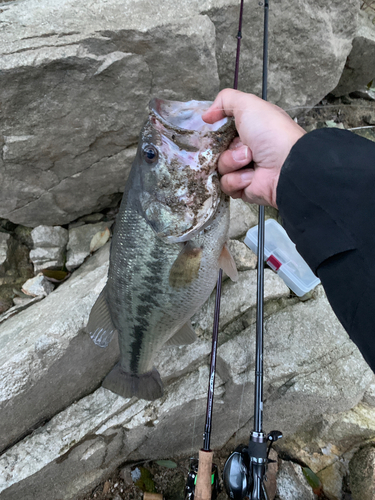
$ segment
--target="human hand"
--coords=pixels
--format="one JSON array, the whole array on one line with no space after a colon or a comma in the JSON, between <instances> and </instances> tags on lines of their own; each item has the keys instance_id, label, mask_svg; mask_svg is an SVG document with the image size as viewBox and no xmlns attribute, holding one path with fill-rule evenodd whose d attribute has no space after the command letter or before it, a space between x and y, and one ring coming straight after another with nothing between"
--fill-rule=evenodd
<instances>
[{"instance_id":1,"label":"human hand","mask_svg":"<svg viewBox=\"0 0 375 500\"><path fill-rule=\"evenodd\" d=\"M211 106L201 117L208 123L213 123L227 116L234 116L239 136L219 158L218 169L221 176L221 189L234 198L241 198L245 201L262 205L270 205L276 208L276 190L281 168L292 147L306 132L280 108L253 95L230 89L225 89L219 93ZM249 167L250 162L253 162L253 168Z\"/></svg>"}]
</instances>

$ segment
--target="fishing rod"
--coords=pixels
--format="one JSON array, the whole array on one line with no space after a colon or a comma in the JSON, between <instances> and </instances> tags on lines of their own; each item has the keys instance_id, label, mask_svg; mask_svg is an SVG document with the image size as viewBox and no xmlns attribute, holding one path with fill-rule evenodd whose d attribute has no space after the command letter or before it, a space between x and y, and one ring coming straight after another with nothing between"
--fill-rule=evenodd
<instances>
[{"instance_id":1,"label":"fishing rod","mask_svg":"<svg viewBox=\"0 0 375 500\"><path fill-rule=\"evenodd\" d=\"M222 278L223 271L220 268L216 288L216 292L212 341L209 379L206 414L205 429L203 437L203 447L199 452L199 459L192 462L185 490L185 500L215 500L219 492L219 488L218 469L216 464L213 464L213 453L210 449L210 443L212 424L213 403L218 339ZM238 89L238 82L240 51L242 32L243 6L245 0L241 0L239 18L239 24L237 36L237 42L236 57L233 88Z\"/></svg>"},{"instance_id":2,"label":"fishing rod","mask_svg":"<svg viewBox=\"0 0 375 500\"><path fill-rule=\"evenodd\" d=\"M236 500L243 500L246 496L251 500L267 500L268 498L264 483L267 465L270 461L268 457L273 443L282 437L282 433L278 431L273 431L266 435L263 430L263 340L264 306L264 250L265 228L265 206L259 206L258 231L258 248L257 255L258 259L257 282L256 344L254 403L254 428L250 435L248 446L240 445L230 456L226 462L223 473L224 485L230 498ZM262 98L267 101L268 53L268 26L269 0L264 0L264 20L263 55Z\"/></svg>"},{"instance_id":3,"label":"fishing rod","mask_svg":"<svg viewBox=\"0 0 375 500\"><path fill-rule=\"evenodd\" d=\"M217 350L220 309L222 276L222 269L220 269L217 283L214 314L214 319L211 350L210 367L207 401L205 428L203 436L203 448L199 450L199 459L192 462L185 490L185 500L215 500L219 492L219 485L218 468L216 464L213 464L213 452L210 448L210 444L212 424L213 405Z\"/></svg>"}]
</instances>

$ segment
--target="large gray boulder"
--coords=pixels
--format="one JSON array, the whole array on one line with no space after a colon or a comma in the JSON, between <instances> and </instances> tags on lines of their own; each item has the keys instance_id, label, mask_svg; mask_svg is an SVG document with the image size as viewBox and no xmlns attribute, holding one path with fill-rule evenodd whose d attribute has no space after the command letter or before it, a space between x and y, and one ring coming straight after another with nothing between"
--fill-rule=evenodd
<instances>
[{"instance_id":1,"label":"large gray boulder","mask_svg":"<svg viewBox=\"0 0 375 500\"><path fill-rule=\"evenodd\" d=\"M2 104L0 120L0 216L27 226L48 225L63 225L81 216L109 205L115 195L123 190L146 111L146 106L151 97L157 96L180 100L213 98L221 86L232 86L239 7L236 0L189 2L150 2L135 0L111 0L101 3L91 0L19 0L3 5L1 10L2 46L0 53L0 100ZM312 106L337 85L352 43L359 6L358 0L319 2L315 0L293 0L286 8L280 1L271 4L270 32L269 98L294 113L301 107ZM247 3L245 7L240 79L240 89L260 93L263 7Z\"/></svg>"},{"instance_id":2,"label":"large gray boulder","mask_svg":"<svg viewBox=\"0 0 375 500\"><path fill-rule=\"evenodd\" d=\"M333 91L334 95L339 96L362 89L375 78L375 27L367 12L360 12L358 28L354 38L352 48L345 64L344 69L337 87Z\"/></svg>"},{"instance_id":3,"label":"large gray boulder","mask_svg":"<svg viewBox=\"0 0 375 500\"><path fill-rule=\"evenodd\" d=\"M214 27L207 16L196 16L199 12L189 8L175 9L175 4L140 3L133 0L128 1L112 0L102 5L95 2L21 0L4 6L1 15L3 30L2 36L4 51L0 56L2 116L1 127L2 156L0 171L2 175L0 212L7 218L31 227L39 224L62 225L84 214L108 206L114 193L122 192L134 152L134 146L146 115L146 104L155 95L178 99L213 97L220 86L216 69Z\"/></svg>"}]
</instances>

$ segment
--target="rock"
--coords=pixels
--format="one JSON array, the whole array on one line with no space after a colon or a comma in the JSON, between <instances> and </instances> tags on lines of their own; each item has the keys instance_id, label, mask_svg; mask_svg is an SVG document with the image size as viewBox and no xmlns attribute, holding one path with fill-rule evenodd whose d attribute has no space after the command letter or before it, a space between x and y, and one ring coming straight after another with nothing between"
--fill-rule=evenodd
<instances>
[{"instance_id":1,"label":"rock","mask_svg":"<svg viewBox=\"0 0 375 500\"><path fill-rule=\"evenodd\" d=\"M268 93L270 101L277 104L293 115L317 103L336 86L352 47L352 41L355 35L358 13L361 7L356 0L342 1L336 0L327 5L308 0L289 2L287 11L277 2L270 6L270 54L268 84ZM248 30L242 40L239 79L241 90L261 95L262 68L263 10L262 4L252 9L244 9L243 27L251 26L251 35ZM217 57L221 88L233 86L233 55L236 49L235 27L238 23L238 10L237 5L226 9L224 5L207 12L217 29Z\"/></svg>"},{"instance_id":2,"label":"rock","mask_svg":"<svg viewBox=\"0 0 375 500\"><path fill-rule=\"evenodd\" d=\"M34 300L33 299L32 297L25 298L27 297L14 297L13 300L14 305L18 306L22 306L27 304Z\"/></svg>"},{"instance_id":3,"label":"rock","mask_svg":"<svg viewBox=\"0 0 375 500\"><path fill-rule=\"evenodd\" d=\"M278 471L278 456L275 450L271 448L269 455L269 459L274 461L274 463L269 463L267 467L267 472L265 484L266 489L268 497L268 500L273 500L275 499L277 484L276 486L276 482Z\"/></svg>"},{"instance_id":4,"label":"rock","mask_svg":"<svg viewBox=\"0 0 375 500\"><path fill-rule=\"evenodd\" d=\"M0 266L4 265L7 259L8 253L8 244L11 236L7 233L0 232Z\"/></svg>"},{"instance_id":5,"label":"rock","mask_svg":"<svg viewBox=\"0 0 375 500\"><path fill-rule=\"evenodd\" d=\"M346 94L357 91L365 86L375 78L375 34L374 27L367 13L359 11L358 22L359 20L357 31L352 43L352 47L347 59L344 69L338 84L332 93L336 96L340 96Z\"/></svg>"},{"instance_id":6,"label":"rock","mask_svg":"<svg viewBox=\"0 0 375 500\"><path fill-rule=\"evenodd\" d=\"M118 353L117 341L112 342L108 349L103 350L94 345L84 330L91 309L107 278L108 262L108 246L101 249L68 280L41 302L20 312L0 324L0 450L18 439L39 422L49 419L60 410L96 388L117 359Z\"/></svg>"},{"instance_id":7,"label":"rock","mask_svg":"<svg viewBox=\"0 0 375 500\"><path fill-rule=\"evenodd\" d=\"M0 299L0 315L2 314L10 308L11 308L12 304L11 300L9 299Z\"/></svg>"},{"instance_id":8,"label":"rock","mask_svg":"<svg viewBox=\"0 0 375 500\"><path fill-rule=\"evenodd\" d=\"M131 484L133 483L131 467L130 466L126 466L122 468L121 469L119 473L120 478L126 483L124 484Z\"/></svg>"},{"instance_id":9,"label":"rock","mask_svg":"<svg viewBox=\"0 0 375 500\"><path fill-rule=\"evenodd\" d=\"M356 134L361 136L369 140L371 140L375 142L375 129L372 127L367 127L369 128L364 127L354 130L354 131Z\"/></svg>"},{"instance_id":10,"label":"rock","mask_svg":"<svg viewBox=\"0 0 375 500\"><path fill-rule=\"evenodd\" d=\"M81 221L85 223L94 223L102 221L104 217L104 214L100 213L94 213L90 214L80 218L77 222L81 222Z\"/></svg>"},{"instance_id":11,"label":"rock","mask_svg":"<svg viewBox=\"0 0 375 500\"><path fill-rule=\"evenodd\" d=\"M363 398L363 402L372 407L375 407L375 375L370 385L368 387L365 393Z\"/></svg>"},{"instance_id":12,"label":"rock","mask_svg":"<svg viewBox=\"0 0 375 500\"><path fill-rule=\"evenodd\" d=\"M25 225L63 225L84 215L105 208L123 189L134 155L139 133L146 116L146 107L150 99L155 96L181 100L213 98L219 87L215 49L215 27L206 15L199 15L208 5L191 7L188 3L178 10L172 2L145 6L134 0L108 0L104 9L94 1L62 4L57 0L32 1L28 8L23 10L17 2L8 4L2 15L7 50L2 63L1 101L7 103L3 113L12 119L3 125L3 160L11 170L5 182L12 180L7 192L6 200L1 197L0 213L6 212L9 219ZM22 97L27 94L29 98L26 103ZM7 172L3 163L0 172Z\"/></svg>"},{"instance_id":13,"label":"rock","mask_svg":"<svg viewBox=\"0 0 375 500\"><path fill-rule=\"evenodd\" d=\"M278 443L279 449L292 457L305 463L316 472L323 484L324 490L329 499L341 499L339 493L345 476L348 472L349 461L360 446L375 437L375 410L360 402L359 404L347 411L337 414L323 415L307 427L298 431L292 436Z\"/></svg>"},{"instance_id":14,"label":"rock","mask_svg":"<svg viewBox=\"0 0 375 500\"><path fill-rule=\"evenodd\" d=\"M23 225L18 225L15 229L14 233L17 239L28 248L31 249L33 248L33 240L31 234L31 233L33 229L31 227L21 226Z\"/></svg>"},{"instance_id":15,"label":"rock","mask_svg":"<svg viewBox=\"0 0 375 500\"><path fill-rule=\"evenodd\" d=\"M69 230L69 239L67 247L67 256L66 267L68 270L72 270L80 266L90 254L90 244L92 239L98 232L102 232L112 225L112 222L100 222L95 224L86 224L82 226L73 228Z\"/></svg>"},{"instance_id":16,"label":"rock","mask_svg":"<svg viewBox=\"0 0 375 500\"><path fill-rule=\"evenodd\" d=\"M15 306L10 308L0 316L0 323L3 323L11 317L14 316L20 312L24 310L30 306L38 302L43 299L43 296L37 296L37 297L25 299L23 298L13 298Z\"/></svg>"},{"instance_id":17,"label":"rock","mask_svg":"<svg viewBox=\"0 0 375 500\"><path fill-rule=\"evenodd\" d=\"M349 465L350 475L350 486L353 500L373 500L375 496L375 447L374 443L369 443L358 451L351 460Z\"/></svg>"},{"instance_id":18,"label":"rock","mask_svg":"<svg viewBox=\"0 0 375 500\"><path fill-rule=\"evenodd\" d=\"M25 282L22 288L22 292L33 297L40 296L46 296L50 294L54 289L54 285L49 281L45 277L41 272L36 277L32 278Z\"/></svg>"},{"instance_id":19,"label":"rock","mask_svg":"<svg viewBox=\"0 0 375 500\"><path fill-rule=\"evenodd\" d=\"M363 88L358 89L354 92L350 95L352 95L356 98L364 99L370 101L375 101L375 90L372 88L363 87ZM374 45L375 47L375 42Z\"/></svg>"},{"instance_id":20,"label":"rock","mask_svg":"<svg viewBox=\"0 0 375 500\"><path fill-rule=\"evenodd\" d=\"M317 475L321 482L323 486L324 493L328 500L342 500L343 496L343 478L347 472L347 468L342 461L338 460L336 462L320 471Z\"/></svg>"},{"instance_id":21,"label":"rock","mask_svg":"<svg viewBox=\"0 0 375 500\"><path fill-rule=\"evenodd\" d=\"M32 266L29 261L29 249L24 245L13 235L6 233L0 232L0 290L1 312L4 313L8 308L12 306L14 295L18 292L25 281L33 275L33 271Z\"/></svg>"},{"instance_id":22,"label":"rock","mask_svg":"<svg viewBox=\"0 0 375 500\"><path fill-rule=\"evenodd\" d=\"M68 239L68 231L62 227L56 226L49 226L41 225L31 230L31 236L33 243L33 248L30 252L30 259L34 266L34 271L36 273L43 269L52 269L62 267L65 261L65 252Z\"/></svg>"},{"instance_id":23,"label":"rock","mask_svg":"<svg viewBox=\"0 0 375 500\"><path fill-rule=\"evenodd\" d=\"M279 468L277 479L277 493L279 500L317 500L317 496L313 493L312 489L303 475L302 469L297 463L281 461L281 464Z\"/></svg>"},{"instance_id":24,"label":"rock","mask_svg":"<svg viewBox=\"0 0 375 500\"><path fill-rule=\"evenodd\" d=\"M57 227L49 226L42 225L34 228L31 232L31 236L34 248L41 248L62 247L66 246L68 239L68 231L61 227L55 226Z\"/></svg>"},{"instance_id":25,"label":"rock","mask_svg":"<svg viewBox=\"0 0 375 500\"><path fill-rule=\"evenodd\" d=\"M257 271L252 270L239 273L239 279L235 283L228 280L223 283L221 300L220 315L220 323L219 327L221 332L230 323L256 305L256 289ZM200 333L207 332L212 333L215 302L215 298L212 294L209 299L199 311L192 317L192 323ZM290 295L290 290L278 276L270 270L265 270L265 301L276 300Z\"/></svg>"},{"instance_id":26,"label":"rock","mask_svg":"<svg viewBox=\"0 0 375 500\"><path fill-rule=\"evenodd\" d=\"M373 112L370 108L367 113L364 115L363 116L363 120L369 125L375 125L375 109Z\"/></svg>"},{"instance_id":27,"label":"rock","mask_svg":"<svg viewBox=\"0 0 375 500\"><path fill-rule=\"evenodd\" d=\"M233 257L237 267L237 271L243 271L248 270L255 269L257 264L257 256L243 243L237 240L229 240L228 247Z\"/></svg>"},{"instance_id":28,"label":"rock","mask_svg":"<svg viewBox=\"0 0 375 500\"><path fill-rule=\"evenodd\" d=\"M258 210L257 206L246 203L240 199L231 199L230 204L230 217L229 238L234 239L238 238L246 233L248 229L254 226L258 223Z\"/></svg>"},{"instance_id":29,"label":"rock","mask_svg":"<svg viewBox=\"0 0 375 500\"><path fill-rule=\"evenodd\" d=\"M213 98L220 87L232 86L239 4L233 0L222 0L219 5L207 0L198 3L184 2L177 7L171 0L146 5L135 0L107 0L103 16L102 6L93 1L30 0L25 9L22 2L8 2L1 13L4 39L1 69L0 99L3 104L1 172L5 188L0 199L0 216L26 226L66 224L86 214L102 210L123 189L134 154L134 148L144 119L147 102L154 96L180 100ZM293 0L287 11L277 2L271 7L270 30L269 99L293 113L299 107L313 106L337 85L354 37L359 4L357 0L334 0L322 6L314 0ZM244 11L246 31L242 46L240 80L243 90L261 93L263 9L258 6Z\"/></svg>"},{"instance_id":30,"label":"rock","mask_svg":"<svg viewBox=\"0 0 375 500\"><path fill-rule=\"evenodd\" d=\"M42 270L47 269L54 269L63 267L65 260L65 248L36 248L30 251L30 259L34 266L34 272L37 273Z\"/></svg>"}]
</instances>

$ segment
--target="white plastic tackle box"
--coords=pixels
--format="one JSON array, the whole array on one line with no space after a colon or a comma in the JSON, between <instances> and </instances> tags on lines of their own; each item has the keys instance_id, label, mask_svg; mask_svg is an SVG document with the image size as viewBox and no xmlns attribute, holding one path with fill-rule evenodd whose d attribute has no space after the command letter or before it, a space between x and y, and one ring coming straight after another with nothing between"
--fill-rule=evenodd
<instances>
[{"instance_id":1,"label":"white plastic tackle box","mask_svg":"<svg viewBox=\"0 0 375 500\"><path fill-rule=\"evenodd\" d=\"M282 226L272 219L268 219L265 223L265 231L264 258L267 263L283 280L290 289L298 296L302 296L311 290L321 282L314 274L306 262L297 251L295 245L291 240ZM257 255L258 239L258 226L255 226L247 232L244 243Z\"/></svg>"}]
</instances>

